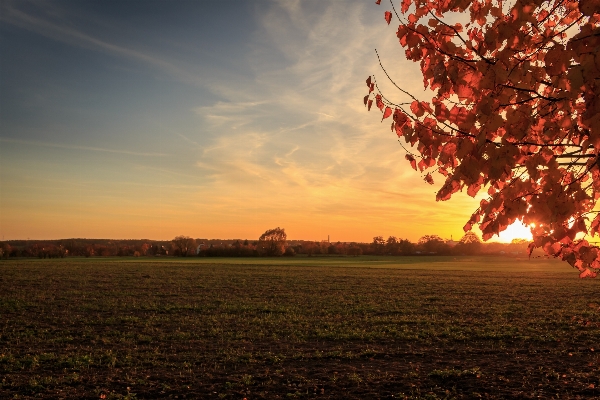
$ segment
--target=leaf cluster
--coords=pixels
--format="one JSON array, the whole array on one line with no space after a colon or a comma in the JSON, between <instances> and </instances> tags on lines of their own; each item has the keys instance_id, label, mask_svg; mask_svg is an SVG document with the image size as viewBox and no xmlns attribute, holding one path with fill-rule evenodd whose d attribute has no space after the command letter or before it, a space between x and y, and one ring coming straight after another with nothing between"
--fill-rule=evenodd
<instances>
[{"instance_id":1,"label":"leaf cluster","mask_svg":"<svg viewBox=\"0 0 600 400\"><path fill-rule=\"evenodd\" d=\"M595 209L600 193L600 97L600 0L519 0L509 3L498 0L402 0L399 14L394 6L384 16L389 25L394 15L400 22L396 35L408 59L419 63L425 88L433 94L431 101L423 101L397 85L382 65L384 73L400 92L401 101L392 101L380 91L374 76L367 78L368 93L363 100L369 109L375 104L382 114L382 120L391 118L391 130L406 143L406 158L412 168L421 172L426 182L434 184L434 172L442 175L443 182L437 193L437 200L448 200L454 193L464 190L473 197L483 190L488 194L463 228L468 231L478 223L485 241L517 220L531 226L534 239L531 249L541 247L549 254L560 257L579 269L582 277L592 277L600 267L597 247L583 239L582 235L595 235L600 228L600 218ZM469 17L466 24L447 22L449 15L459 12Z\"/></svg>"}]
</instances>

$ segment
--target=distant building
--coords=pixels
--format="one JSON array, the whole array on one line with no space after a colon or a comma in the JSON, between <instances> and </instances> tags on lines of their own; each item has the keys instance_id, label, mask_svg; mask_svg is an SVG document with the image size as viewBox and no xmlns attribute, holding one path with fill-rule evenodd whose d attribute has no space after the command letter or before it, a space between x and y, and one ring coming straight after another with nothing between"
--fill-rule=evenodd
<instances>
[{"instance_id":1,"label":"distant building","mask_svg":"<svg viewBox=\"0 0 600 400\"><path fill-rule=\"evenodd\" d=\"M452 234L451 237L452 238L445 240L445 244L446 244L451 247L452 247L456 246L459 242L453 240Z\"/></svg>"}]
</instances>

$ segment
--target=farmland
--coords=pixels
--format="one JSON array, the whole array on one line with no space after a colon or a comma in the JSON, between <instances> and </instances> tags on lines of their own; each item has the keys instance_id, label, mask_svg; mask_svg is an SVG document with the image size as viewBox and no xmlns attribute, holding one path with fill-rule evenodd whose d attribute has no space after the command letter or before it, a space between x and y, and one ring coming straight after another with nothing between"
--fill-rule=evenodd
<instances>
[{"instance_id":1,"label":"farmland","mask_svg":"<svg viewBox=\"0 0 600 400\"><path fill-rule=\"evenodd\" d=\"M218 398L233 399L302 398L578 398L600 397L600 370L597 341L600 336L600 303L597 280L580 280L576 271L558 260L498 257L352 257L268 259L148 258L18 260L0 261L0 398Z\"/></svg>"}]
</instances>

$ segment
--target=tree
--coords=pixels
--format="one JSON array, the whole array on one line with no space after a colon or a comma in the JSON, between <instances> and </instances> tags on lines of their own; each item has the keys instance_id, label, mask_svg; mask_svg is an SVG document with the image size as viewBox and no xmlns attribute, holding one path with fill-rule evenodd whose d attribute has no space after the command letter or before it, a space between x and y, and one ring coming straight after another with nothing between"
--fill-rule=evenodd
<instances>
[{"instance_id":1,"label":"tree","mask_svg":"<svg viewBox=\"0 0 600 400\"><path fill-rule=\"evenodd\" d=\"M459 242L456 246L454 251L459 253L472 254L480 253L482 244L480 239L473 231L469 231L461 238Z\"/></svg>"},{"instance_id":2,"label":"tree","mask_svg":"<svg viewBox=\"0 0 600 400\"><path fill-rule=\"evenodd\" d=\"M391 129L407 143L406 158L413 168L420 171L428 184L434 184L433 172L438 172L445 179L436 196L436 200L448 200L455 193L464 189L472 197L485 188L488 194L463 228L467 232L477 223L486 241L517 220L531 227L533 239L528 251L540 246L549 254L564 259L580 271L580 277L594 277L600 268L599 248L586 241L586 235L595 236L600 229L600 213L595 209L600 193L600 0L518 0L511 2L496 0L402 0L399 15L394 7L383 16L389 25L394 15L400 22L396 34L409 60L420 63L424 86L434 94L430 102L416 97L396 84L381 63L385 75L399 90L400 99L393 101L379 90L374 76L367 78L369 93L363 100L368 109L375 103L385 119L392 116ZM447 20L467 11L465 25Z\"/></svg>"},{"instance_id":3,"label":"tree","mask_svg":"<svg viewBox=\"0 0 600 400\"><path fill-rule=\"evenodd\" d=\"M2 257L6 259L8 259L12 249L10 245L7 243L1 243L0 248L0 257Z\"/></svg>"},{"instance_id":4,"label":"tree","mask_svg":"<svg viewBox=\"0 0 600 400\"><path fill-rule=\"evenodd\" d=\"M357 257L363 254L363 252L361 248L355 244L351 244L347 251L347 253L348 255Z\"/></svg>"},{"instance_id":5,"label":"tree","mask_svg":"<svg viewBox=\"0 0 600 400\"><path fill-rule=\"evenodd\" d=\"M423 245L427 243L434 242L439 242L443 243L444 241L442 238L437 235L425 235L420 238L417 243L419 245Z\"/></svg>"},{"instance_id":6,"label":"tree","mask_svg":"<svg viewBox=\"0 0 600 400\"><path fill-rule=\"evenodd\" d=\"M414 253L416 250L416 246L407 239L400 239L398 245L398 252L405 255Z\"/></svg>"},{"instance_id":7,"label":"tree","mask_svg":"<svg viewBox=\"0 0 600 400\"><path fill-rule=\"evenodd\" d=\"M308 256L312 256L312 254L318 254L319 248L318 243L312 242L307 242L302 245L303 250Z\"/></svg>"},{"instance_id":8,"label":"tree","mask_svg":"<svg viewBox=\"0 0 600 400\"><path fill-rule=\"evenodd\" d=\"M397 254L399 245L399 243L398 239L394 236L389 236L387 240L386 241L386 252L393 255Z\"/></svg>"},{"instance_id":9,"label":"tree","mask_svg":"<svg viewBox=\"0 0 600 400\"><path fill-rule=\"evenodd\" d=\"M259 243L261 247L267 256L274 256L283 254L284 248L286 242L287 236L284 229L278 227L276 228L267 230L261 235L259 239Z\"/></svg>"},{"instance_id":10,"label":"tree","mask_svg":"<svg viewBox=\"0 0 600 400\"><path fill-rule=\"evenodd\" d=\"M480 244L481 242L480 238L474 233L471 231L469 231L460 239L459 244L465 245L470 244Z\"/></svg>"},{"instance_id":11,"label":"tree","mask_svg":"<svg viewBox=\"0 0 600 400\"><path fill-rule=\"evenodd\" d=\"M178 251L179 255L184 257L187 256L190 251L195 248L196 244L195 240L188 236L181 235L176 237L172 241L173 245Z\"/></svg>"},{"instance_id":12,"label":"tree","mask_svg":"<svg viewBox=\"0 0 600 400\"><path fill-rule=\"evenodd\" d=\"M382 236L377 236L373 238L373 242L371 244L372 250L374 254L382 254L385 248L386 243Z\"/></svg>"},{"instance_id":13,"label":"tree","mask_svg":"<svg viewBox=\"0 0 600 400\"><path fill-rule=\"evenodd\" d=\"M440 237L436 235L425 235L419 239L418 244L419 248L426 253L430 253L441 254L449 253L450 249L450 246L446 244L444 240Z\"/></svg>"}]
</instances>

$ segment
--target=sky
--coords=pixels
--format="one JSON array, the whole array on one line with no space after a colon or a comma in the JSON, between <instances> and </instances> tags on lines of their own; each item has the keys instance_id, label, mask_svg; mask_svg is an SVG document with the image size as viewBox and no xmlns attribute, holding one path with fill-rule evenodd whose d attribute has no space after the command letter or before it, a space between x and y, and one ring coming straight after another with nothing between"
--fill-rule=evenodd
<instances>
[{"instance_id":1,"label":"sky","mask_svg":"<svg viewBox=\"0 0 600 400\"><path fill-rule=\"evenodd\" d=\"M384 78L375 53L376 48L391 77L418 97L430 101L432 94L424 90L418 65L404 59L404 52L394 34L397 26L385 24L384 8L371 1L70 1L0 1L0 235L3 239L126 238L171 239L178 234L201 238L258 238L267 228L282 227L292 239L371 242L374 236L395 236L415 241L427 233L460 240L462 228L480 201L458 192L450 201L435 202L435 192L442 182L439 175L434 186L424 183L422 174L411 169L395 134L376 108L368 113L363 104L367 76L374 74L387 97L401 97Z\"/></svg>"}]
</instances>

